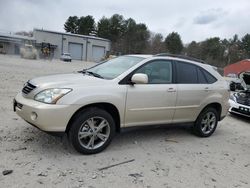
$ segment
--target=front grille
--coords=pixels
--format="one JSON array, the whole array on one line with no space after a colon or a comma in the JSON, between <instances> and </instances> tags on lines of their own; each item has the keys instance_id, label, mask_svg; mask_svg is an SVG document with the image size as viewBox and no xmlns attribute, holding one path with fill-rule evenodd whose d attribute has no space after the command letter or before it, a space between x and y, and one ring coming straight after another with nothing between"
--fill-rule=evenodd
<instances>
[{"instance_id":1,"label":"front grille","mask_svg":"<svg viewBox=\"0 0 250 188\"><path fill-rule=\"evenodd\" d=\"M250 106L250 99L244 98L246 99L237 99L237 103L248 106Z\"/></svg>"},{"instance_id":2,"label":"front grille","mask_svg":"<svg viewBox=\"0 0 250 188\"><path fill-rule=\"evenodd\" d=\"M234 112L237 112L243 114L250 115L250 111L248 111L241 109L235 108L230 109Z\"/></svg>"},{"instance_id":3,"label":"front grille","mask_svg":"<svg viewBox=\"0 0 250 188\"><path fill-rule=\"evenodd\" d=\"M28 94L37 87L31 84L32 83L27 82L22 90L23 93L27 95Z\"/></svg>"}]
</instances>

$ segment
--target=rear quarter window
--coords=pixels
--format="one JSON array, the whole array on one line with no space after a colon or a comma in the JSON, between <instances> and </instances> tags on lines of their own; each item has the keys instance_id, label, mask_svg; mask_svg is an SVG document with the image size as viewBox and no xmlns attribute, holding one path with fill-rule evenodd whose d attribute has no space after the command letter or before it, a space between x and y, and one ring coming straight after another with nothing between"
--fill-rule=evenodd
<instances>
[{"instance_id":1,"label":"rear quarter window","mask_svg":"<svg viewBox=\"0 0 250 188\"><path fill-rule=\"evenodd\" d=\"M201 69L197 67L198 79L199 83L202 84L207 84L208 83L206 78L204 74Z\"/></svg>"},{"instance_id":2,"label":"rear quarter window","mask_svg":"<svg viewBox=\"0 0 250 188\"><path fill-rule=\"evenodd\" d=\"M206 71L207 70L202 69L203 72L206 78L208 84L211 84L216 82L217 80L213 75Z\"/></svg>"},{"instance_id":3,"label":"rear quarter window","mask_svg":"<svg viewBox=\"0 0 250 188\"><path fill-rule=\"evenodd\" d=\"M177 61L176 63L177 75L177 83L182 84L211 84L216 82L217 80L213 75L203 68L197 65L196 65L186 62Z\"/></svg>"}]
</instances>

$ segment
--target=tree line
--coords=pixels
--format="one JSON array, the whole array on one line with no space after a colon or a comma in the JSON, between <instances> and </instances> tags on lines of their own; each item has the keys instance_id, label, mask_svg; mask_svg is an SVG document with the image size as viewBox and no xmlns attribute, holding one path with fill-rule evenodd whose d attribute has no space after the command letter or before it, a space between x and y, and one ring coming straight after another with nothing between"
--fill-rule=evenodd
<instances>
[{"instance_id":1,"label":"tree line","mask_svg":"<svg viewBox=\"0 0 250 188\"><path fill-rule=\"evenodd\" d=\"M149 30L146 24L142 23L138 23L132 18L125 19L122 15L115 14L110 17L102 17L97 23L91 15L81 17L73 16L68 17L64 25L64 28L66 32L85 35L92 35L108 39L112 41L111 50L111 54L119 55L124 54L144 53L153 54L161 53L165 52L173 54L180 54L204 60L208 63L219 67L223 67L227 65L250 57L250 35L247 34L239 40L238 34L229 39L221 39L218 37L209 38L203 41L198 42L194 41L188 44L183 44L181 37L176 31L169 34L164 38L161 33L154 33Z\"/></svg>"}]
</instances>

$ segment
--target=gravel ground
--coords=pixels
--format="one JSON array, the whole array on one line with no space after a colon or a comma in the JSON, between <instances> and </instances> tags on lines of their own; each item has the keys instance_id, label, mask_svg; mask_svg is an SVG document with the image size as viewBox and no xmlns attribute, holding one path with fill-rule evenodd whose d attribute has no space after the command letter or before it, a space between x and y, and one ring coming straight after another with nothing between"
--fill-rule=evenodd
<instances>
[{"instance_id":1,"label":"gravel ground","mask_svg":"<svg viewBox=\"0 0 250 188\"><path fill-rule=\"evenodd\" d=\"M156 129L138 130L117 135L109 147L102 153L89 156L77 154L70 146L66 137L62 138L50 136L31 126L18 117L12 110L12 101L15 95L21 90L24 83L30 78L48 74L71 72L93 65L92 63L82 62L63 63L58 60L49 61L39 60L26 60L13 56L0 55L0 161L0 187L86 187L90 188L97 187L145 187L149 188L162 187L199 187L250 187L250 120L229 115L220 123L214 135L208 138L199 138L193 135L188 127L182 126L166 126ZM101 171L97 170L103 167L133 159L134 161ZM3 170L13 170L12 174L2 175Z\"/></svg>"}]
</instances>

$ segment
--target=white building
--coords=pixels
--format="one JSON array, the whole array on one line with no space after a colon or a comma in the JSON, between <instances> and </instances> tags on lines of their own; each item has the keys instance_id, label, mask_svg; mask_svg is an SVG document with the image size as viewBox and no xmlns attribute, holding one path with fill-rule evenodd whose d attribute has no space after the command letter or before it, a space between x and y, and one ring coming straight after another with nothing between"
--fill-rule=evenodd
<instances>
[{"instance_id":1,"label":"white building","mask_svg":"<svg viewBox=\"0 0 250 188\"><path fill-rule=\"evenodd\" d=\"M0 33L0 46L5 53L10 54L19 54L19 50L20 46L27 42L27 40L37 48L39 53L41 53L41 47L43 43L50 44L52 53L54 58L60 58L62 53L70 53L72 58L72 59L76 60L91 61L97 62L101 60L110 50L111 43L110 40L102 38L91 36L75 34L59 32L52 31L40 29L34 29L33 33L33 37L26 37L17 35L3 34Z\"/></svg>"}]
</instances>

